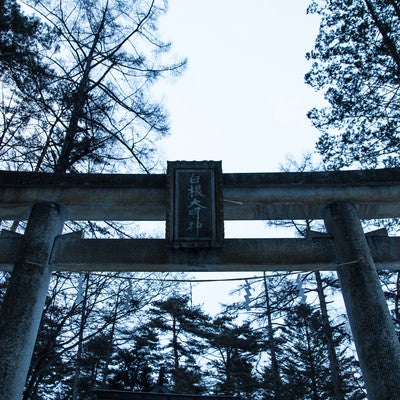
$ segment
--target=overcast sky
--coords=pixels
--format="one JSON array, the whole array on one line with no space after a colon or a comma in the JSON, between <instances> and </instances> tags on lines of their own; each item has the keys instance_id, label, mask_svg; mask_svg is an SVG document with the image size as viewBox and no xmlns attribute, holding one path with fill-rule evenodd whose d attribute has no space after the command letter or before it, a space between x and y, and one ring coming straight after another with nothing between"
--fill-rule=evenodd
<instances>
[{"instance_id":1,"label":"overcast sky","mask_svg":"<svg viewBox=\"0 0 400 400\"><path fill-rule=\"evenodd\" d=\"M222 160L223 172L277 172L289 153L300 160L303 153L313 150L318 134L306 117L307 111L321 102L321 96L304 84L304 75L310 66L305 58L306 52L311 50L318 30L318 17L306 15L308 1L292 0L169 0L169 12L161 20L160 31L163 38L172 41L172 53L182 57L187 57L189 62L186 72L174 84L163 87L164 100L170 114L171 126L171 137L163 142L164 157L168 160ZM219 283L196 284L193 292L195 304L203 303L207 310L218 311L218 303L232 301L227 294L240 283ZM225 237L278 237L279 233L266 229L264 221L257 221L247 226L225 223ZM240 274L209 274L196 274L198 278L234 277ZM251 276L256 274L246 273L239 276Z\"/></svg>"},{"instance_id":2,"label":"overcast sky","mask_svg":"<svg viewBox=\"0 0 400 400\"><path fill-rule=\"evenodd\" d=\"M169 0L169 12L160 21L161 36L172 42L172 53L182 57L187 57L189 61L187 70L174 84L166 86L164 97L171 121L171 137L163 142L165 158L169 160L222 160L223 172L266 172L277 171L289 153L300 159L303 153L313 149L318 133L311 125L306 116L307 111L320 102L321 96L304 84L304 75L310 65L305 59L306 52L312 49L318 29L318 17L306 14L308 1L292 0L269 1L265 0Z\"/></svg>"}]
</instances>

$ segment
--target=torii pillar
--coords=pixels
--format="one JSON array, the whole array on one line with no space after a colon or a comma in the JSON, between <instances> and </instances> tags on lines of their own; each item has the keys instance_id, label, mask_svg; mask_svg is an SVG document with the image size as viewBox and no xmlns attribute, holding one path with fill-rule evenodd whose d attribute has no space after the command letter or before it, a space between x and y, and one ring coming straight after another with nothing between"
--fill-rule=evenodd
<instances>
[{"instance_id":1,"label":"torii pillar","mask_svg":"<svg viewBox=\"0 0 400 400\"><path fill-rule=\"evenodd\" d=\"M355 206L348 202L336 202L328 206L325 210L324 220L328 231L333 236L338 258L341 265L337 269L338 275L347 312L366 387L369 400L400 400L400 345L385 299L374 263Z\"/></svg>"},{"instance_id":2,"label":"torii pillar","mask_svg":"<svg viewBox=\"0 0 400 400\"><path fill-rule=\"evenodd\" d=\"M13 271L0 313L0 400L16 400L21 399L34 347L51 276L51 272L49 268L49 262L55 238L61 233L64 220L63 211L57 203L42 202L34 205L32 209Z\"/></svg>"}]
</instances>

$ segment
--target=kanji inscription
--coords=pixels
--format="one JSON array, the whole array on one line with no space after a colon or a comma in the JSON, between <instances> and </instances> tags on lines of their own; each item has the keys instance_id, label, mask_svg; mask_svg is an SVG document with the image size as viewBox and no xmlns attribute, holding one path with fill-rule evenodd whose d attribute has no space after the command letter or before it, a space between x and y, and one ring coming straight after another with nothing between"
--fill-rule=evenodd
<instances>
[{"instance_id":1,"label":"kanji inscription","mask_svg":"<svg viewBox=\"0 0 400 400\"><path fill-rule=\"evenodd\" d=\"M174 248L187 247L221 247L223 238L222 193L222 180L221 163L208 161L192 162L178 162L168 162L169 211L167 218L167 238Z\"/></svg>"}]
</instances>

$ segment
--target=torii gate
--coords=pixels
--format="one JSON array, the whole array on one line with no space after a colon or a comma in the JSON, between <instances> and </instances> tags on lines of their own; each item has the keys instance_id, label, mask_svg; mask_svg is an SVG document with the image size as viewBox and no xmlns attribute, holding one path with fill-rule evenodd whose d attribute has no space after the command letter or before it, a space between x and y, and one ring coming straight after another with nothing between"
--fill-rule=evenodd
<instances>
[{"instance_id":1,"label":"torii gate","mask_svg":"<svg viewBox=\"0 0 400 400\"><path fill-rule=\"evenodd\" d=\"M52 270L87 271L221 271L292 270L296 271L337 270L356 347L368 394L370 400L400 400L400 347L375 268L398 270L400 260L400 238L363 233L360 219L400 217L400 169L324 172L222 174L217 162L179 162L168 165L173 174L143 175L48 174L0 171L0 219L29 220L23 236L5 232L0 237L0 265L3 270L13 270L0 315L0 399L13 400L21 398ZM330 235L299 239L223 239L219 223L221 216L226 220L272 220L323 219ZM166 239L83 239L77 234L60 235L63 223L67 220L170 221ZM191 198L191 203L183 204L177 186L193 195L199 175L209 190L204 190L216 207L210 218L216 225L210 231L210 237L196 241L179 236L179 227L173 216L176 201L180 204L175 211L185 208L191 219L186 221L186 230L193 232L204 224L196 217L202 205L199 198ZM190 187L179 182L179 178L189 180ZM194 204L198 205L197 213L187 208ZM195 168L200 168L201 173L192 175Z\"/></svg>"}]
</instances>

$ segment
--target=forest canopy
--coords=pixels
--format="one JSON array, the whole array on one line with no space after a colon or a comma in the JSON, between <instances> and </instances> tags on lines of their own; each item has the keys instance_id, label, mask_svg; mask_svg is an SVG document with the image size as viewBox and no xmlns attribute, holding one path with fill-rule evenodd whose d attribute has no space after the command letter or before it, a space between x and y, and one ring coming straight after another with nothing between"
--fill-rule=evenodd
<instances>
[{"instance_id":1,"label":"forest canopy","mask_svg":"<svg viewBox=\"0 0 400 400\"><path fill-rule=\"evenodd\" d=\"M306 82L315 89L324 92L328 105L324 107L312 109L308 115L315 127L322 131L316 148L323 157L327 167L334 169L353 166L359 168L395 167L400 165L400 127L399 123L400 111L399 85L400 81L400 7L397 0L323 0L312 2L307 12L319 15L322 20L314 49L307 54L307 58L312 61L312 66L305 78Z\"/></svg>"},{"instance_id":2,"label":"forest canopy","mask_svg":"<svg viewBox=\"0 0 400 400\"><path fill-rule=\"evenodd\" d=\"M1 115L3 128L0 138L0 158L4 169L56 172L122 172L128 169L132 172L148 172L157 166L157 140L168 133L169 127L167 114L160 100L156 99L149 89L159 79L181 74L187 60L171 61L169 55L170 43L162 42L157 31L157 20L167 9L167 2L162 0L125 2L118 0L93 2L89 0L69 1L26 1L23 9L13 0L3 0L0 5L2 12L0 19L0 71L2 83Z\"/></svg>"}]
</instances>

